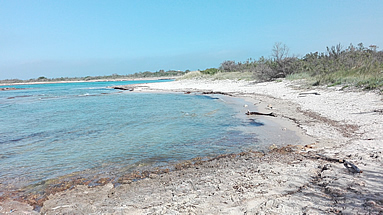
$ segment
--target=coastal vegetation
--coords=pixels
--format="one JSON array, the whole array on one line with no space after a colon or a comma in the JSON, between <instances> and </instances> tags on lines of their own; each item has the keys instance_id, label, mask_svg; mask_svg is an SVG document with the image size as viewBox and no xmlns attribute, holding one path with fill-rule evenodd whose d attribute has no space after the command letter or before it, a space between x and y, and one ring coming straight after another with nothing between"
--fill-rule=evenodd
<instances>
[{"instance_id":1,"label":"coastal vegetation","mask_svg":"<svg viewBox=\"0 0 383 215\"><path fill-rule=\"evenodd\" d=\"M222 62L219 68L210 68L200 72L201 76L205 77L209 74L211 78L220 79L224 77L236 77L236 79L249 79L249 74L252 74L252 78L257 81L271 81L279 78L298 79L305 79L313 86L321 85L333 86L338 85L343 85L343 87L353 86L365 89L376 89L383 90L383 51L377 51L378 46L372 45L365 47L361 42L356 46L350 44L345 50L340 44L330 47L326 47L326 52L318 53L320 52L309 53L301 57L289 56L289 50L287 46L281 43L276 43L273 48L271 58L266 58L262 57L257 60L249 59L244 62L226 61ZM227 73L234 73L228 76Z\"/></svg>"},{"instance_id":2,"label":"coastal vegetation","mask_svg":"<svg viewBox=\"0 0 383 215\"><path fill-rule=\"evenodd\" d=\"M114 74L103 76L69 77L53 78L49 78L42 76L34 79L24 80L14 79L0 80L0 84L15 83L42 82L67 81L86 81L109 80L117 80L147 78L171 78L186 79L197 78L219 80L226 79L245 80L262 82L265 81L272 81L281 78L286 78L291 80L302 79L306 80L308 84L315 86L321 85L328 86L332 86L341 85L345 88L350 87L356 87L368 90L378 89L377 90L383 91L383 51L378 51L377 45L371 45L366 47L360 42L356 47L352 44L345 48L340 44L326 48L326 52L311 52L301 57L294 56L289 54L289 48L284 44L276 42L272 49L272 53L269 58L261 57L257 60L250 58L243 62L237 62L230 60L223 61L218 68L211 68L190 72L189 70L183 71L170 70L168 71L161 70L154 72L148 71L125 75Z\"/></svg>"},{"instance_id":3,"label":"coastal vegetation","mask_svg":"<svg viewBox=\"0 0 383 215\"><path fill-rule=\"evenodd\" d=\"M246 80L250 81L254 80L253 73L249 72L221 72L219 71L213 74L207 74L203 72L205 71L193 71L186 74L181 77L177 78L177 80L192 79L203 79L222 80L228 80L226 79L233 80Z\"/></svg>"}]
</instances>

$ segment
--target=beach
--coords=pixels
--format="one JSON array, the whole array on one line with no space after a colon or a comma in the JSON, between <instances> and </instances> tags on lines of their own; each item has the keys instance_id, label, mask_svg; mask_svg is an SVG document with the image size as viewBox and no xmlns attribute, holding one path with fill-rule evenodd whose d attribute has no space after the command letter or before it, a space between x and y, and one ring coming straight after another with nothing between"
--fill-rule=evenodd
<instances>
[{"instance_id":1,"label":"beach","mask_svg":"<svg viewBox=\"0 0 383 215\"><path fill-rule=\"evenodd\" d=\"M105 185L89 188L83 184L50 196L41 209L41 214L222 214L383 214L383 165L382 160L383 142L383 103L382 96L373 92L350 90L345 90L340 87L308 87L301 82L283 80L274 82L256 83L241 81L182 80L173 82L142 84L127 87L135 92L217 93L243 98L252 104L245 108L262 113L274 113L277 117L263 116L249 116L259 120L268 119L281 126L280 133L288 131L293 132L303 140L299 145L293 142L278 146L271 145L268 152L247 151L237 154L224 155L207 160L196 159L179 164L174 171L157 173L152 172L142 173L142 180L132 180L128 178L117 187L110 183ZM0 213L25 214L39 214L30 206L25 203L8 200L0 204Z\"/></svg>"}]
</instances>

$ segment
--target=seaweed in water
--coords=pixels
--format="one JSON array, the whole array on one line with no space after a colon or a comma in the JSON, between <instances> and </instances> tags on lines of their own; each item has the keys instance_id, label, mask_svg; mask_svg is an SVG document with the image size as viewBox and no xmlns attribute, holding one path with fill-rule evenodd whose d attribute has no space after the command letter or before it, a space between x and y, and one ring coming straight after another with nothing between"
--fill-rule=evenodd
<instances>
[{"instance_id":1,"label":"seaweed in water","mask_svg":"<svg viewBox=\"0 0 383 215\"><path fill-rule=\"evenodd\" d=\"M264 126L264 123L256 121L255 119L249 119L249 124L253 126Z\"/></svg>"}]
</instances>

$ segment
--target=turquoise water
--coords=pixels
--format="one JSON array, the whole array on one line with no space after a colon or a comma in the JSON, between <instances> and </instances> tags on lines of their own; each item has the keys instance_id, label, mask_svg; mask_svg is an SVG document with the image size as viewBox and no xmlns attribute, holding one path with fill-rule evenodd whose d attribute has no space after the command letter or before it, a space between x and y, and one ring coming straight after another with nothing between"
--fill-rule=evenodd
<instances>
[{"instance_id":1,"label":"turquoise water","mask_svg":"<svg viewBox=\"0 0 383 215\"><path fill-rule=\"evenodd\" d=\"M227 153L234 153L257 147L257 135L241 131L242 127L262 125L237 116L241 114L230 99L216 95L211 96L158 93L137 93L111 89L106 86L140 83L136 81L129 82L103 82L27 85L11 86L26 89L11 91L0 91L0 183L4 185L15 184L22 186L37 184L42 181L59 177L78 172L85 174L104 174L117 175L132 171L139 166L162 166L197 157L210 157Z\"/></svg>"}]
</instances>

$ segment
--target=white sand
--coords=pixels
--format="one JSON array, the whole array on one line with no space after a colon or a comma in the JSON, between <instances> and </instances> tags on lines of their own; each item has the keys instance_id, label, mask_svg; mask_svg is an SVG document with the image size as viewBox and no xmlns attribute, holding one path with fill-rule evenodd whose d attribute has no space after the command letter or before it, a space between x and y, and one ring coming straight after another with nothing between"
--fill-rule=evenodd
<instances>
[{"instance_id":1,"label":"white sand","mask_svg":"<svg viewBox=\"0 0 383 215\"><path fill-rule=\"evenodd\" d=\"M159 175L152 175L146 179L116 187L111 184L102 187L90 188L79 186L73 190L61 192L49 197L40 212L48 214L79 213L92 214L257 214L339 214L383 214L383 167L382 163L383 139L383 116L380 112L383 108L382 96L369 92L347 92L334 88L316 88L306 89L296 83L287 81L255 84L243 81L218 81L189 80L172 82L147 84L141 87L136 87L135 91L155 90L181 92L219 91L245 97L257 106L259 111L272 111L278 115L276 122L284 124L287 129L296 130L302 136L306 135L308 147L296 146L294 153L286 153L284 148L262 156L255 153L248 153L234 158L228 157L214 160L182 170ZM364 172L355 174L349 172L342 163L317 158L317 153L338 159L346 159L359 167ZM10 209L10 203L1 203L0 214ZM302 94L313 91L318 94ZM256 106L247 108L255 111ZM20 209L20 213L28 210Z\"/></svg>"}]
</instances>

